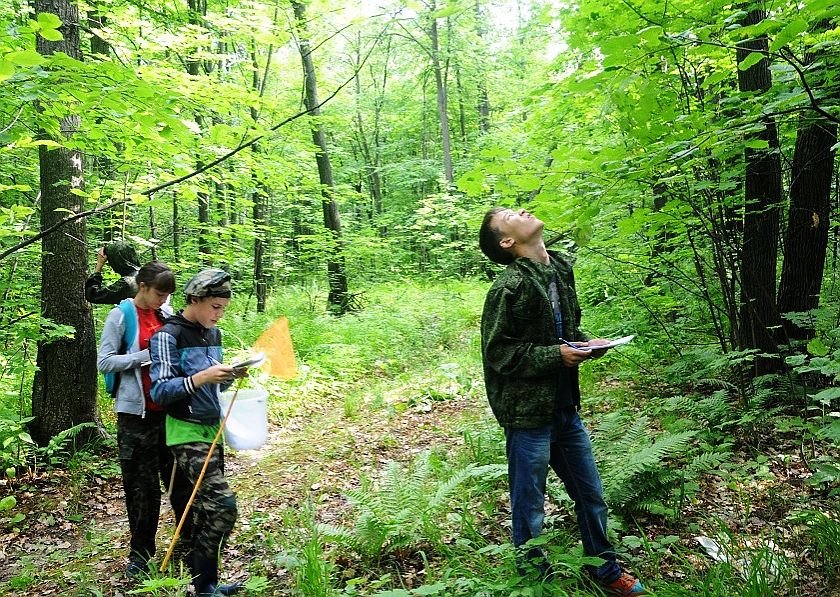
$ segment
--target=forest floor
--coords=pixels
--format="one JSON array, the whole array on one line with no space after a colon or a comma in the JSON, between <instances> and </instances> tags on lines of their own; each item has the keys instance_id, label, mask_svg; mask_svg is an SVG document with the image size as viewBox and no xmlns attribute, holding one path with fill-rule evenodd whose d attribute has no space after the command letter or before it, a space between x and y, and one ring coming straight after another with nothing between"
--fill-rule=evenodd
<instances>
[{"instance_id":1,"label":"forest floor","mask_svg":"<svg viewBox=\"0 0 840 597\"><path fill-rule=\"evenodd\" d=\"M269 441L260 450L228 454L226 471L238 498L240 512L237 527L224 554L223 580L243 580L255 574L265 576L264 595L292 595L295 579L288 562L284 537L310 512L318 522L341 523L350 511L345 492L358 487L362 476L374 479L390 461L409 462L423 450L449 451L464 443L462 429L489 417L485 402L474 393L440 401L424 401L403 409L363 407L349 418L339 397L325 399L271 427ZM24 596L63 595L128 595L137 586L123 578L128 535L121 485L114 455L101 453L76 467L35 471L19 480L13 489L18 501L14 511L26 516L18 524L0 526L0 593ZM694 537L700 534L715 536L709 520L723 521L740 542L756 544L774 538L776 548L799 567L801 596L840 596L840 587L826 587L787 517L792 506L801 502L808 470L795 444L780 438L776 445L765 447L761 474L746 476L741 484L730 476L707 475L697 496L686 508L679 524L655 518L636 520L648 543L644 556L633 564L651 586L680 584L687 563L701 569L710 562ZM168 505L164 505L159 536L159 557L164 553L175 524ZM423 585L423 562L400 569L402 587ZM500 503L499 516L507 516L507 503ZM745 457L744 467L752 466Z\"/></svg>"}]
</instances>

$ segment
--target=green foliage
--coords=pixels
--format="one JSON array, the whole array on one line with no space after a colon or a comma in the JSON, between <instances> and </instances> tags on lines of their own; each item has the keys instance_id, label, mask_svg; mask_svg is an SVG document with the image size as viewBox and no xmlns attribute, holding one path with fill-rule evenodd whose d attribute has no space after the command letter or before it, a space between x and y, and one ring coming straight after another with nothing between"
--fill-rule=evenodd
<instances>
[{"instance_id":1,"label":"green foliage","mask_svg":"<svg viewBox=\"0 0 840 597\"><path fill-rule=\"evenodd\" d=\"M674 518L679 517L681 508L687 498L698 489L695 482L701 474L719 465L726 457L726 451L698 451L694 441L697 431L651 433L651 421L645 416L632 417L621 413L610 413L594 430L593 444L605 490L605 496L612 509L620 513L648 512Z\"/></svg>"},{"instance_id":2,"label":"green foliage","mask_svg":"<svg viewBox=\"0 0 840 597\"><path fill-rule=\"evenodd\" d=\"M331 525L319 525L318 529L325 539L337 542L370 560L377 560L392 554L410 550L416 550L426 543L439 547L442 533L441 520L454 494L468 479L481 475L483 471L480 467L470 466L454 471L442 478L435 468L431 455L427 452L419 455L407 470L397 463L391 463L381 479L376 483L369 480L363 481L362 487L347 494L354 511L354 525L348 528Z\"/></svg>"},{"instance_id":3,"label":"green foliage","mask_svg":"<svg viewBox=\"0 0 840 597\"><path fill-rule=\"evenodd\" d=\"M72 444L77 436L84 430L88 429L97 428L94 423L87 422L78 424L59 433L49 440L47 445L38 450L39 454L46 459L47 463L53 466L66 461L67 458L73 455Z\"/></svg>"},{"instance_id":4,"label":"green foliage","mask_svg":"<svg viewBox=\"0 0 840 597\"><path fill-rule=\"evenodd\" d=\"M266 544L274 550L274 564L289 570L294 574L296 588L301 594L319 597L327 597L338 593L333 589L332 578L334 566L323 550L321 537L314 520L314 507L309 501L300 507L291 509L283 514L284 524L279 536L268 534Z\"/></svg>"},{"instance_id":5,"label":"green foliage","mask_svg":"<svg viewBox=\"0 0 840 597\"><path fill-rule=\"evenodd\" d=\"M13 511L17 503L16 497L9 495L0 499L0 524L7 528L12 528L25 519L25 515L21 512L14 513ZM9 516L5 515L4 512L8 512Z\"/></svg>"},{"instance_id":6,"label":"green foliage","mask_svg":"<svg viewBox=\"0 0 840 597\"><path fill-rule=\"evenodd\" d=\"M836 580L840 574L840 523L835 515L831 516L823 512L812 510L807 510L795 514L791 517L794 522L798 522L805 525L807 529L807 534L815 553L825 573L829 580Z\"/></svg>"},{"instance_id":7,"label":"green foliage","mask_svg":"<svg viewBox=\"0 0 840 597\"><path fill-rule=\"evenodd\" d=\"M382 284L369 288L366 293L367 308L339 319L326 315L312 315L309 307L319 303L320 289L291 288L275 299L273 308L289 317L296 353L301 361L322 372L342 379L353 380L372 371L392 375L400 373L427 359L428 353L448 349L459 344L464 330L477 328L478 303L484 292L483 286L473 281L449 283L432 291L429 285L407 282ZM472 354L467 357L473 359L478 355Z\"/></svg>"},{"instance_id":8,"label":"green foliage","mask_svg":"<svg viewBox=\"0 0 840 597\"><path fill-rule=\"evenodd\" d=\"M14 477L14 472L17 467L23 466L34 449L34 443L27 430L27 424L32 421L32 417L21 419L7 418L0 416L0 466L7 476Z\"/></svg>"},{"instance_id":9,"label":"green foliage","mask_svg":"<svg viewBox=\"0 0 840 597\"><path fill-rule=\"evenodd\" d=\"M184 572L178 577L169 576L146 578L141 580L138 587L127 592L130 595L146 595L179 597L187 594L187 587L191 584L191 579L188 572Z\"/></svg>"}]
</instances>

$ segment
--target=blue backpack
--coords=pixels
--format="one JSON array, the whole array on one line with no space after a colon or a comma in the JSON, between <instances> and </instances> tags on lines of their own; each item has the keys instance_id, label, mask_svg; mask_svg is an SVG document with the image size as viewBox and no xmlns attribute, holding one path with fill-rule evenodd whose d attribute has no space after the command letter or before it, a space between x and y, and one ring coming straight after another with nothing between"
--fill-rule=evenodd
<instances>
[{"instance_id":1,"label":"blue backpack","mask_svg":"<svg viewBox=\"0 0 840 597\"><path fill-rule=\"evenodd\" d=\"M124 331L119 354L125 354L133 339L137 332L138 322L136 311L132 299L125 299L119 303L118 308L122 311L124 318ZM112 397L116 397L120 382L120 372L112 372L108 373L104 373L105 386L106 390Z\"/></svg>"}]
</instances>

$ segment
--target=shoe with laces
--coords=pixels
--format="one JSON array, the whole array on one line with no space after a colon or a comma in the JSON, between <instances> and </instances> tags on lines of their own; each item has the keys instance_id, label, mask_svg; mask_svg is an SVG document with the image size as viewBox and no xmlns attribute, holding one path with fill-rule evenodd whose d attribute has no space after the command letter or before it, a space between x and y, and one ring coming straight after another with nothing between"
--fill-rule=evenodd
<instances>
[{"instance_id":1,"label":"shoe with laces","mask_svg":"<svg viewBox=\"0 0 840 597\"><path fill-rule=\"evenodd\" d=\"M641 582L633 576L626 572L622 572L620 577L611 583L601 585L609 595L613 595L621 597L633 597L646 594L645 589Z\"/></svg>"}]
</instances>

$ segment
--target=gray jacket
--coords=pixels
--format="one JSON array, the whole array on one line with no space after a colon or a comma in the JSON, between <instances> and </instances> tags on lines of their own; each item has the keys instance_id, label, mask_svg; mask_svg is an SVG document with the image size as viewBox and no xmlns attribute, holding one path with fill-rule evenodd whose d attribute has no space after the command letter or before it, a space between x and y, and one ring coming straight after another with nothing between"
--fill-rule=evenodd
<instances>
[{"instance_id":1,"label":"gray jacket","mask_svg":"<svg viewBox=\"0 0 840 597\"><path fill-rule=\"evenodd\" d=\"M141 374L141 365L151 363L149 349L139 350L139 325L135 335L125 353L121 354L120 349L125 329L124 315L120 308L116 307L109 312L102 333L97 356L97 369L103 373L120 373L121 377L116 396L115 412L145 416L145 398L143 392ZM167 303L160 309L165 319L172 315L172 311ZM133 303L133 299L128 299Z\"/></svg>"}]
</instances>

